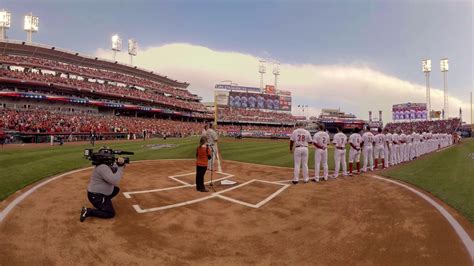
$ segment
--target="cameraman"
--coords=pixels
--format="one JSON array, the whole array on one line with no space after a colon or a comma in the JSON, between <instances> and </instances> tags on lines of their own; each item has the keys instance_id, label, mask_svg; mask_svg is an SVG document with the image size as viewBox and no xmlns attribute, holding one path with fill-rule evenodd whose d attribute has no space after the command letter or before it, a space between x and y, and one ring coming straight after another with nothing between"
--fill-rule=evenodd
<instances>
[{"instance_id":1,"label":"cameraman","mask_svg":"<svg viewBox=\"0 0 474 266\"><path fill-rule=\"evenodd\" d=\"M125 159L119 156L117 163L105 164L101 164L96 166L92 174L88 187L88 199L96 209L83 207L81 211L80 220L82 222L88 217L95 217L108 219L115 217L115 211L112 204L112 200L120 191L119 187L117 186L123 175L125 163Z\"/></svg>"}]
</instances>

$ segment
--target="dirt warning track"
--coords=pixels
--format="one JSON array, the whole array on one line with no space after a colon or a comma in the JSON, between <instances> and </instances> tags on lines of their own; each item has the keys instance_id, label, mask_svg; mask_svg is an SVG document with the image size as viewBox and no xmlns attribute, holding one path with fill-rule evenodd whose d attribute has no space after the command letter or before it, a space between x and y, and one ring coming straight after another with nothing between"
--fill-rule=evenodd
<instances>
[{"instance_id":1,"label":"dirt warning track","mask_svg":"<svg viewBox=\"0 0 474 266\"><path fill-rule=\"evenodd\" d=\"M0 265L25 264L81 264L85 263L148 264L166 263L171 264L267 264L271 263L296 264L390 264L472 265L471 257L456 233L446 219L432 206L412 192L390 183L364 176L347 177L318 184L313 183L292 185L284 181L292 177L292 169L224 162L223 173L213 175L214 179L237 181L236 185L222 186L219 181L213 183L217 192L197 193L194 187L194 164L192 160L164 160L160 161L138 162L128 166L121 184L121 193L113 201L118 216L111 220L88 219L83 223L79 223L79 212L82 205L90 206L86 198L86 188L91 169L66 175L38 189L15 207L0 224Z\"/></svg>"}]
</instances>

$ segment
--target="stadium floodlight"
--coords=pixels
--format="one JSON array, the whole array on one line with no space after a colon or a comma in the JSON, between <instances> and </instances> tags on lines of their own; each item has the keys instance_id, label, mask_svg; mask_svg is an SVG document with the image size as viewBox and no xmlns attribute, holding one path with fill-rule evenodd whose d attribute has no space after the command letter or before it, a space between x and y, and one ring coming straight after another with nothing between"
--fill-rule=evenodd
<instances>
[{"instance_id":1,"label":"stadium floodlight","mask_svg":"<svg viewBox=\"0 0 474 266\"><path fill-rule=\"evenodd\" d=\"M422 69L425 74L426 78L426 99L427 109L428 113L427 118L429 121L431 118L431 108L430 89L429 77L431 70L431 60L427 59L423 59L425 60L422 60Z\"/></svg>"},{"instance_id":2,"label":"stadium floodlight","mask_svg":"<svg viewBox=\"0 0 474 266\"><path fill-rule=\"evenodd\" d=\"M280 74L280 65L279 63L275 63L273 67L273 75L275 76L274 83L274 87L276 91L277 89L277 83L278 77Z\"/></svg>"},{"instance_id":3,"label":"stadium floodlight","mask_svg":"<svg viewBox=\"0 0 474 266\"><path fill-rule=\"evenodd\" d=\"M6 30L10 28L11 24L11 13L5 10L1 10L3 11L0 11L0 39L6 39Z\"/></svg>"},{"instance_id":4,"label":"stadium floodlight","mask_svg":"<svg viewBox=\"0 0 474 266\"><path fill-rule=\"evenodd\" d=\"M25 15L24 20L24 29L27 33L27 42L31 43L32 41L32 34L39 31L39 17L35 16L34 17L32 13Z\"/></svg>"},{"instance_id":5,"label":"stadium floodlight","mask_svg":"<svg viewBox=\"0 0 474 266\"><path fill-rule=\"evenodd\" d=\"M443 117L443 119L445 118L449 118L449 109L448 111L449 106L449 102L447 84L447 73L449 68L448 59L449 58L444 58L440 60L440 67L442 74L443 72L444 84L444 112L446 117Z\"/></svg>"},{"instance_id":6,"label":"stadium floodlight","mask_svg":"<svg viewBox=\"0 0 474 266\"><path fill-rule=\"evenodd\" d=\"M116 58L116 53L122 49L122 40L119 36L120 35L116 34L111 37L112 44L113 58L114 62Z\"/></svg>"},{"instance_id":7,"label":"stadium floodlight","mask_svg":"<svg viewBox=\"0 0 474 266\"><path fill-rule=\"evenodd\" d=\"M263 85L264 81L263 80L263 76L266 72L266 68L265 64L266 62L267 61L263 60L258 61L260 62L259 68L260 78L260 89L262 93L263 91Z\"/></svg>"},{"instance_id":8,"label":"stadium floodlight","mask_svg":"<svg viewBox=\"0 0 474 266\"><path fill-rule=\"evenodd\" d=\"M137 42L133 39L129 39L128 42L128 53L130 56L130 65L133 65L133 57L137 55L138 47L138 46Z\"/></svg>"}]
</instances>

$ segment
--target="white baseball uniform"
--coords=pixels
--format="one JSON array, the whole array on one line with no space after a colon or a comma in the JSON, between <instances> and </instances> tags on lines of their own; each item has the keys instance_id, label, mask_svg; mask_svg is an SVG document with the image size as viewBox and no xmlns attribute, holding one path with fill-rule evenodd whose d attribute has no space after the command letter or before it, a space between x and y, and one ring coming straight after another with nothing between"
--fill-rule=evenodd
<instances>
[{"instance_id":1,"label":"white baseball uniform","mask_svg":"<svg viewBox=\"0 0 474 266\"><path fill-rule=\"evenodd\" d=\"M393 145L392 144L393 150L391 154L391 159L392 165L396 165L400 163L400 156L399 158L400 152L399 154L400 147L400 143L399 136L397 133L393 133L392 135L392 139Z\"/></svg>"},{"instance_id":2,"label":"white baseball uniform","mask_svg":"<svg viewBox=\"0 0 474 266\"><path fill-rule=\"evenodd\" d=\"M311 134L307 130L302 128L297 128L299 129L294 130L291 136L290 135L290 140L294 142L294 176L293 181L298 182L301 165L302 163L303 173L303 177L305 182L309 181L308 171L308 146L312 141Z\"/></svg>"},{"instance_id":3,"label":"white baseball uniform","mask_svg":"<svg viewBox=\"0 0 474 266\"><path fill-rule=\"evenodd\" d=\"M346 176L347 174L346 155L346 151L347 137L344 133L340 132L336 134L335 134L333 138L333 142L335 146L334 155L335 164L335 168L334 177L337 178L339 174L340 165L342 164L342 172L343 176Z\"/></svg>"},{"instance_id":4,"label":"white baseball uniform","mask_svg":"<svg viewBox=\"0 0 474 266\"><path fill-rule=\"evenodd\" d=\"M367 166L370 165L370 170L374 171L373 170L374 166L373 157L373 146L374 136L370 131L366 132L362 135L363 145L362 152L363 150L364 161L362 171L365 172L367 171Z\"/></svg>"},{"instance_id":5,"label":"white baseball uniform","mask_svg":"<svg viewBox=\"0 0 474 266\"><path fill-rule=\"evenodd\" d=\"M218 156L218 148L216 143L218 140L218 136L216 132L212 128L208 128L206 132L207 138L207 143L209 146L211 150L212 155L211 156L211 160L208 161L208 170L212 171L216 170L214 168L217 156Z\"/></svg>"},{"instance_id":6,"label":"white baseball uniform","mask_svg":"<svg viewBox=\"0 0 474 266\"><path fill-rule=\"evenodd\" d=\"M377 168L378 167L379 159L384 159L385 157L385 151L384 147L385 141L385 135L382 133L380 133L374 136L374 144L375 142L374 150L375 168Z\"/></svg>"},{"instance_id":7,"label":"white baseball uniform","mask_svg":"<svg viewBox=\"0 0 474 266\"><path fill-rule=\"evenodd\" d=\"M349 153L349 163L358 162L356 163L360 162L360 156L361 154L360 145L362 141L362 139L361 135L357 133L354 133L350 135L349 139L349 143L352 144Z\"/></svg>"},{"instance_id":8,"label":"white baseball uniform","mask_svg":"<svg viewBox=\"0 0 474 266\"><path fill-rule=\"evenodd\" d=\"M385 167L389 167L390 161L390 155L392 148L393 143L392 142L392 135L391 133L387 133L386 135L385 133L385 140L384 144L385 156L384 154L385 162Z\"/></svg>"},{"instance_id":9,"label":"white baseball uniform","mask_svg":"<svg viewBox=\"0 0 474 266\"><path fill-rule=\"evenodd\" d=\"M400 143L399 150L400 162L405 162L406 160L406 150L407 148L406 139L407 141L406 136L404 133L401 133L399 139Z\"/></svg>"},{"instance_id":10,"label":"white baseball uniform","mask_svg":"<svg viewBox=\"0 0 474 266\"><path fill-rule=\"evenodd\" d=\"M320 174L320 167L322 163L323 169L323 177L326 181L328 178L328 162L327 160L328 156L328 152L327 147L330 140L329 134L323 131L318 131L320 132L315 133L313 137L313 145L314 143L316 148L315 153L315 180L319 182Z\"/></svg>"}]
</instances>

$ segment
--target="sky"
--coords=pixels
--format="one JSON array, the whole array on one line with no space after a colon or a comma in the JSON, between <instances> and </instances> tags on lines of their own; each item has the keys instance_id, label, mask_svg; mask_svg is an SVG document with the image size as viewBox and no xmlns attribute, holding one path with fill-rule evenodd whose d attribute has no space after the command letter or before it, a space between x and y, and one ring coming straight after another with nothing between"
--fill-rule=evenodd
<instances>
[{"instance_id":1,"label":"sky","mask_svg":"<svg viewBox=\"0 0 474 266\"><path fill-rule=\"evenodd\" d=\"M7 34L10 39L24 40L27 36L22 30L23 15L30 12L40 17L40 31L33 36L33 41L83 53L111 59L110 37L117 32L123 39L134 38L139 44L139 53L133 64L156 71L177 80L189 82L191 91L204 97L204 101L212 101L214 84L225 79L244 86L259 87L258 61L262 59L281 63L278 88L293 91L293 114L301 116L302 110L296 105L308 105L305 115L318 115L321 108L340 108L366 120L369 111L383 110L385 122L391 119L391 105L404 102L425 102L425 77L421 69L421 58L432 59L433 68L430 78L433 110L441 110L443 103L443 76L439 69L439 59L447 57L450 63L448 78L450 116L456 116L461 106L465 115L469 113L469 94L472 90L473 64L473 5L471 1L451 1L427 0L409 1L381 0L375 1L359 0L308 1L230 0L125 1L59 0L42 1L2 0L0 7L12 12L12 27ZM273 84L272 66L268 63L265 84ZM118 55L118 60L127 63L128 56L123 52Z\"/></svg>"}]
</instances>

